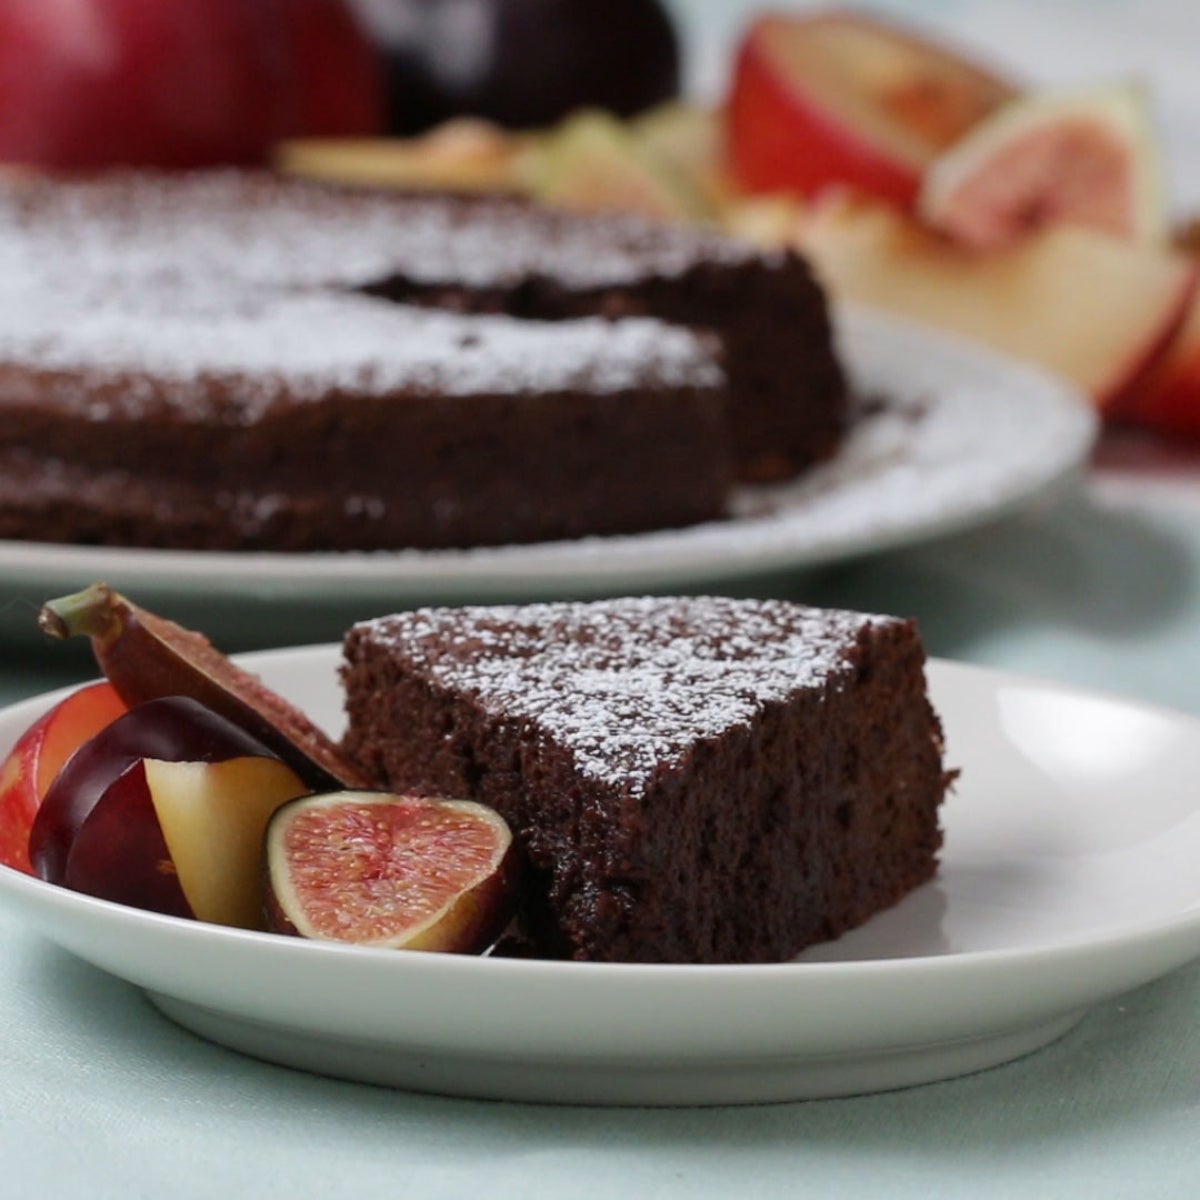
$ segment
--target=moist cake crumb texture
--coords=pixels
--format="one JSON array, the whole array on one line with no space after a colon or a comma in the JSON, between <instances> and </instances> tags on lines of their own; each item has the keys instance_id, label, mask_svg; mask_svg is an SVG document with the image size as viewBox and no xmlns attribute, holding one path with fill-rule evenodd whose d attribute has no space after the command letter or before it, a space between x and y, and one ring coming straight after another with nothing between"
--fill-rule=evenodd
<instances>
[{"instance_id":1,"label":"moist cake crumb texture","mask_svg":"<svg viewBox=\"0 0 1200 1200\"><path fill-rule=\"evenodd\" d=\"M725 962L778 961L854 926L932 877L941 840L937 814L950 777L942 765L941 727L925 693L923 650L914 624L898 618L814 609L781 601L649 597L593 602L418 610L358 624L345 639L346 750L385 787L481 800L509 819L531 867L523 936L537 954L607 961Z\"/></svg>"}]
</instances>

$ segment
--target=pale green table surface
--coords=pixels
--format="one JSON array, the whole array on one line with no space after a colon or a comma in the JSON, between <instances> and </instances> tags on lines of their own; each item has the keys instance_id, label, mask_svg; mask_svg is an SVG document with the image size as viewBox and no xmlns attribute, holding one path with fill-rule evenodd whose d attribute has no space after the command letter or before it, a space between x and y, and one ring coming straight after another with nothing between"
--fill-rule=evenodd
<instances>
[{"instance_id":1,"label":"pale green table surface","mask_svg":"<svg viewBox=\"0 0 1200 1200\"><path fill-rule=\"evenodd\" d=\"M1095 1010L1062 1041L1017 1063L954 1081L886 1095L754 1108L635 1111L534 1107L428 1097L330 1081L244 1059L174 1028L132 989L60 953L0 916L0 1196L146 1200L228 1197L587 1197L858 1197L1187 1198L1200 1194L1200 964ZM747 590L919 616L932 653L1078 682L1200 714L1200 454L1141 476L1134 451L1089 486L1054 505L933 544L808 576L753 581ZM1200 15L1194 3L980 4L929 1L924 10L954 31L1013 29L1013 52L1051 76L1053 53L1079 73L1087 63L1141 66L1145 38L1153 35L1174 101L1171 128L1177 146L1200 122L1200 103L1190 106L1195 41L1181 36ZM0 648L0 702L84 676L85 662ZM718 41L739 25L747 5L731 0L680 0L700 75L719 71ZM1199 196L1200 138L1183 175L1192 200ZM1052 47L1033 37L1040 22L1057 37Z\"/></svg>"},{"instance_id":2,"label":"pale green table surface","mask_svg":"<svg viewBox=\"0 0 1200 1200\"><path fill-rule=\"evenodd\" d=\"M1193 1197L1200 1192L1200 966L1192 966L1092 1012L1067 1038L1022 1061L955 1081L885 1095L753 1108L630 1111L495 1104L422 1096L321 1079L241 1058L169 1025L135 990L55 950L0 914L0 1196L198 1198L231 1195L295 1197L698 1197L884 1196L959 1197ZM917 614L934 653L1070 680L1200 713L1200 461L1176 497L1104 500L1084 492L984 529L805 579L758 581L758 591ZM60 680L9 660L0 677L4 698Z\"/></svg>"}]
</instances>

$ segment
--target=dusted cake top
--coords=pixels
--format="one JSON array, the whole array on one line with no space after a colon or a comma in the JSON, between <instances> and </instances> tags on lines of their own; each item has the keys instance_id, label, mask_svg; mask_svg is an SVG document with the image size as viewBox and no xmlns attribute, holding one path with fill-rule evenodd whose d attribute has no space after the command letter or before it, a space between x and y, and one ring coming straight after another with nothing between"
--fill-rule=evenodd
<instances>
[{"instance_id":1,"label":"dusted cake top","mask_svg":"<svg viewBox=\"0 0 1200 1200\"><path fill-rule=\"evenodd\" d=\"M734 263L765 257L758 250L722 235L626 217L555 213L509 199L383 194L334 189L260 174L227 171L168 176L128 173L69 183L19 183L0 190L0 266L64 281L110 278L148 282L208 277L228 285L362 288L401 276L418 284L454 284L475 288L498 287L538 275L577 290L628 284L652 278L672 278L703 262Z\"/></svg>"},{"instance_id":2,"label":"dusted cake top","mask_svg":"<svg viewBox=\"0 0 1200 1200\"><path fill-rule=\"evenodd\" d=\"M565 392L607 394L643 387L722 387L725 378L707 338L648 319L536 321L429 310L373 297L366 289L400 276L418 281L484 286L542 275L588 284L675 273L704 258L741 258L753 253L723 238L666 231L639 221L567 218L508 200L374 194L325 188L254 173L228 171L171 175L120 173L73 181L16 179L0 187L0 359L4 402L25 403L33 396L91 420L172 410L186 419L250 424L279 402L321 398L342 391L368 396L413 392L445 396Z\"/></svg>"},{"instance_id":3,"label":"dusted cake top","mask_svg":"<svg viewBox=\"0 0 1200 1200\"><path fill-rule=\"evenodd\" d=\"M19 364L18 369L0 367L0 403L25 401L21 384L85 419L136 418L167 409L187 419L251 424L277 403L324 399L338 391L373 397L408 392L450 396L536 392L614 393L642 386L717 387L724 379L704 338L647 318L611 322L596 318L552 323L521 321L502 316L468 316L387 303L343 293L250 293L223 304L220 297L115 294L103 305L79 305L34 288L0 303L0 363ZM239 383L234 397L227 384L234 376ZM0 283L0 297L10 297L10 287ZM43 375L62 372L53 382Z\"/></svg>"},{"instance_id":4,"label":"dusted cake top","mask_svg":"<svg viewBox=\"0 0 1200 1200\"><path fill-rule=\"evenodd\" d=\"M694 741L716 736L802 689L835 686L838 673L847 669L846 652L865 625L897 624L897 618L809 608L781 601L649 597L595 602L419 610L362 623L354 632L401 656L439 685L474 696L488 713L528 721L571 750L581 774L634 792L647 784L656 767L679 761Z\"/></svg>"}]
</instances>

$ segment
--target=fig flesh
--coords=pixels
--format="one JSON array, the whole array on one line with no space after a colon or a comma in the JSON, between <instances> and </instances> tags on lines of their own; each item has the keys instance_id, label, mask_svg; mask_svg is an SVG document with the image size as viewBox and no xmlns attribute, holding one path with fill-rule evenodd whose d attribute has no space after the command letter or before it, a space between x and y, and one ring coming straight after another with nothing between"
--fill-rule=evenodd
<instances>
[{"instance_id":1,"label":"fig flesh","mask_svg":"<svg viewBox=\"0 0 1200 1200\"><path fill-rule=\"evenodd\" d=\"M510 829L496 811L473 802L363 791L347 791L299 798L277 809L268 826L266 838L267 906L269 926L277 932L375 947L479 954L493 944L511 920L515 903L517 860Z\"/></svg>"},{"instance_id":2,"label":"fig flesh","mask_svg":"<svg viewBox=\"0 0 1200 1200\"><path fill-rule=\"evenodd\" d=\"M315 791L341 786L364 786L370 782L308 718L252 674L235 665L202 634L184 628L131 602L106 584L97 582L81 592L46 602L38 620L44 632L58 638L89 635L98 664L124 702L130 706L168 696L188 696L246 731L280 757Z\"/></svg>"},{"instance_id":3,"label":"fig flesh","mask_svg":"<svg viewBox=\"0 0 1200 1200\"><path fill-rule=\"evenodd\" d=\"M984 252L1004 246L1041 227L1059 223L1084 225L1130 241L1157 244L1166 242L1166 210L1155 136L1144 91L1136 82L1124 81L1104 87L1029 93L1000 107L934 163L924 179L918 202L919 213L928 223L971 249Z\"/></svg>"}]
</instances>

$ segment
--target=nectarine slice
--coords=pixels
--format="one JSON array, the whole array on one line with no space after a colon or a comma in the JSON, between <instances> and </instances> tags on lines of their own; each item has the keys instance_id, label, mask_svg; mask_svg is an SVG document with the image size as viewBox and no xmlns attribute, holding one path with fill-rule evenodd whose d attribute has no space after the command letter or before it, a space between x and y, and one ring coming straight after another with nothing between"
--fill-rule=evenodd
<instances>
[{"instance_id":1,"label":"nectarine slice","mask_svg":"<svg viewBox=\"0 0 1200 1200\"><path fill-rule=\"evenodd\" d=\"M737 181L751 191L790 190L812 195L833 183L847 183L906 207L915 201L924 171L935 157L1001 104L1016 95L1016 88L999 74L926 37L864 14L831 11L760 17L750 28L740 46L728 106L729 155Z\"/></svg>"},{"instance_id":2,"label":"nectarine slice","mask_svg":"<svg viewBox=\"0 0 1200 1200\"><path fill-rule=\"evenodd\" d=\"M108 682L100 682L80 688L44 715L22 735L0 768L0 863L32 874L28 848L30 832L39 807L54 778L77 748L126 711L126 707Z\"/></svg>"},{"instance_id":3,"label":"nectarine slice","mask_svg":"<svg viewBox=\"0 0 1200 1200\"><path fill-rule=\"evenodd\" d=\"M1196 265L1183 255L1128 242L1087 228L1062 225L1037 231L1017 244L989 253L970 253L888 205L860 196L838 195L819 203L805 225L803 243L822 278L836 297L889 311L977 339L1013 356L1036 363L1072 381L1102 408L1108 408L1138 380L1179 326L1196 285Z\"/></svg>"}]
</instances>

